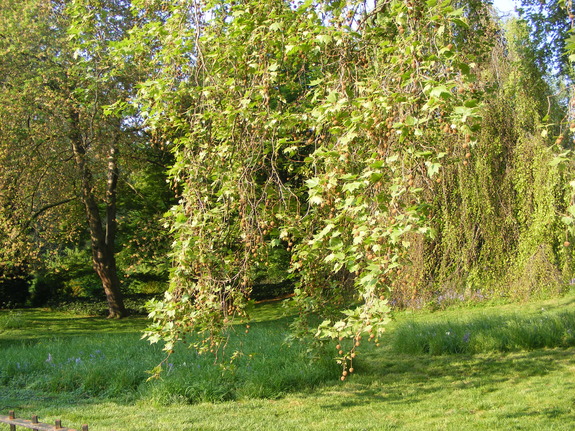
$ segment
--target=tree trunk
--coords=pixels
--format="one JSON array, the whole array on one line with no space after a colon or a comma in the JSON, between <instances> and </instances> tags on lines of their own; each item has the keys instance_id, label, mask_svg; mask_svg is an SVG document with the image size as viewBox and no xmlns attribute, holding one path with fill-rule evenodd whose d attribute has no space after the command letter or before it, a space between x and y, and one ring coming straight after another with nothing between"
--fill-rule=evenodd
<instances>
[{"instance_id":1,"label":"tree trunk","mask_svg":"<svg viewBox=\"0 0 575 431\"><path fill-rule=\"evenodd\" d=\"M118 173L117 164L117 151L115 142L111 143L109 148L106 194L106 218L104 227L97 202L95 197L92 173L86 161L86 142L80 130L79 117L77 111L71 111L71 138L76 165L80 175L83 202L85 207L91 239L93 267L102 282L109 308L109 318L121 318L127 315L120 288L120 284L117 272L114 244L116 231L116 193Z\"/></svg>"},{"instance_id":2,"label":"tree trunk","mask_svg":"<svg viewBox=\"0 0 575 431\"><path fill-rule=\"evenodd\" d=\"M117 271L115 257L114 253L107 250L107 246L101 249L94 247L94 241L92 238L92 248L93 266L101 281L106 295L109 311L108 318L121 318L126 316L127 312L124 305L120 287L119 279L117 275Z\"/></svg>"}]
</instances>

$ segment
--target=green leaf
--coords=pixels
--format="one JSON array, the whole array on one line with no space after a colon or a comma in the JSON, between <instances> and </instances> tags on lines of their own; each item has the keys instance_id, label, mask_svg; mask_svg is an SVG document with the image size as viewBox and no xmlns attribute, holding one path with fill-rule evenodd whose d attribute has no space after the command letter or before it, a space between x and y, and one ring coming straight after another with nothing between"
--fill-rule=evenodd
<instances>
[{"instance_id":1,"label":"green leaf","mask_svg":"<svg viewBox=\"0 0 575 431\"><path fill-rule=\"evenodd\" d=\"M317 187L320 183L320 179L318 177L314 177L305 181L305 182L309 189L313 189Z\"/></svg>"},{"instance_id":2,"label":"green leaf","mask_svg":"<svg viewBox=\"0 0 575 431\"><path fill-rule=\"evenodd\" d=\"M458 62L457 65L458 69L465 75L469 75L471 71L471 69L469 65L465 63L461 62Z\"/></svg>"},{"instance_id":3,"label":"green leaf","mask_svg":"<svg viewBox=\"0 0 575 431\"><path fill-rule=\"evenodd\" d=\"M327 97L326 100L331 103L336 103L338 99L338 93L335 91L330 91L330 92Z\"/></svg>"},{"instance_id":4,"label":"green leaf","mask_svg":"<svg viewBox=\"0 0 575 431\"><path fill-rule=\"evenodd\" d=\"M283 23L281 22L276 22L272 24L271 24L269 28L270 31L279 31L283 29Z\"/></svg>"},{"instance_id":5,"label":"green leaf","mask_svg":"<svg viewBox=\"0 0 575 431\"><path fill-rule=\"evenodd\" d=\"M457 18L454 18L450 20L458 26L463 28L465 29L469 29L469 24L465 21L461 19Z\"/></svg>"},{"instance_id":6,"label":"green leaf","mask_svg":"<svg viewBox=\"0 0 575 431\"><path fill-rule=\"evenodd\" d=\"M420 151L415 153L415 156L419 157L426 158L434 154L433 153L433 152L429 150L425 151Z\"/></svg>"},{"instance_id":7,"label":"green leaf","mask_svg":"<svg viewBox=\"0 0 575 431\"><path fill-rule=\"evenodd\" d=\"M413 117L410 115L408 115L405 120L405 124L408 126L415 126L413 125L417 124L417 119Z\"/></svg>"},{"instance_id":8,"label":"green leaf","mask_svg":"<svg viewBox=\"0 0 575 431\"><path fill-rule=\"evenodd\" d=\"M325 44L331 43L333 39L330 35L324 34L322 35L320 35L316 36L316 38L320 43Z\"/></svg>"},{"instance_id":9,"label":"green leaf","mask_svg":"<svg viewBox=\"0 0 575 431\"><path fill-rule=\"evenodd\" d=\"M358 189L363 187L363 183L359 181L355 182L353 182L345 184L342 188L343 191L352 192L353 192Z\"/></svg>"},{"instance_id":10,"label":"green leaf","mask_svg":"<svg viewBox=\"0 0 575 431\"><path fill-rule=\"evenodd\" d=\"M299 48L299 46L295 45L286 45L285 48L285 52L288 56L289 55L296 52Z\"/></svg>"},{"instance_id":11,"label":"green leaf","mask_svg":"<svg viewBox=\"0 0 575 431\"><path fill-rule=\"evenodd\" d=\"M330 223L326 225L322 231L317 234L315 238L316 240L320 240L324 238L329 232L331 232L335 225L331 223Z\"/></svg>"},{"instance_id":12,"label":"green leaf","mask_svg":"<svg viewBox=\"0 0 575 431\"><path fill-rule=\"evenodd\" d=\"M439 85L431 90L430 95L432 97L438 98L447 99L452 97L452 93L443 85Z\"/></svg>"},{"instance_id":13,"label":"green leaf","mask_svg":"<svg viewBox=\"0 0 575 431\"><path fill-rule=\"evenodd\" d=\"M570 159L564 157L558 156L557 156L553 158L548 164L553 167L557 166Z\"/></svg>"},{"instance_id":14,"label":"green leaf","mask_svg":"<svg viewBox=\"0 0 575 431\"><path fill-rule=\"evenodd\" d=\"M448 14L449 17L458 17L463 15L464 13L464 8L458 8L449 13Z\"/></svg>"},{"instance_id":15,"label":"green leaf","mask_svg":"<svg viewBox=\"0 0 575 431\"><path fill-rule=\"evenodd\" d=\"M319 195L314 195L309 198L309 203L312 205L320 205L324 201L322 197Z\"/></svg>"},{"instance_id":16,"label":"green leaf","mask_svg":"<svg viewBox=\"0 0 575 431\"><path fill-rule=\"evenodd\" d=\"M383 178L383 174L381 173L371 173L370 176L370 182L374 183L379 181Z\"/></svg>"},{"instance_id":17,"label":"green leaf","mask_svg":"<svg viewBox=\"0 0 575 431\"><path fill-rule=\"evenodd\" d=\"M441 164L437 163L433 163L429 161L426 161L425 164L427 167L427 173L430 178L431 178L436 174L438 173L441 168Z\"/></svg>"}]
</instances>

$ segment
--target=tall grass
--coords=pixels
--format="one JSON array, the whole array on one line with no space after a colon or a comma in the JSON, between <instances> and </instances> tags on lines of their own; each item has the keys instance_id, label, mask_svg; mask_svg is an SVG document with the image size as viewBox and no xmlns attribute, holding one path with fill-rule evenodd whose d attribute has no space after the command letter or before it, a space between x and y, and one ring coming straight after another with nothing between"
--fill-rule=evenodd
<instances>
[{"instance_id":1,"label":"tall grass","mask_svg":"<svg viewBox=\"0 0 575 431\"><path fill-rule=\"evenodd\" d=\"M259 398L279 398L287 393L311 389L326 381L336 381L340 371L331 357L326 354L318 356L311 356L305 343L297 342L287 345L284 341L288 329L285 321L258 323L253 325L249 335L239 332L230 335L230 341L226 347L227 359L215 364L213 357L199 356L191 352L178 352L170 358L164 377L147 387L143 397L162 404L204 402Z\"/></svg>"},{"instance_id":2,"label":"tall grass","mask_svg":"<svg viewBox=\"0 0 575 431\"><path fill-rule=\"evenodd\" d=\"M78 337L50 338L33 342L1 342L2 354L0 358L0 383L14 387L34 389L45 392L73 392L79 395L91 396L95 395L110 396L133 393L145 378L145 370L159 358L158 349L151 348L140 341L138 335L112 335L94 334L94 337Z\"/></svg>"},{"instance_id":3,"label":"tall grass","mask_svg":"<svg viewBox=\"0 0 575 431\"><path fill-rule=\"evenodd\" d=\"M289 392L312 388L323 382L337 379L339 370L330 357L322 355L323 359L314 359L307 354L307 346L303 343L297 343L287 346L283 342L287 329L286 321L253 324L249 336L240 331L231 334L225 355L218 360L211 356L200 356L190 350L182 349L171 356L166 363L163 375L157 381L148 381L148 372L166 357L158 346L153 346L139 339L139 334L107 334L95 333L91 335L43 339L30 342L19 342L0 340L0 385L49 393L73 393L80 397L124 398L130 400L142 399L152 403L160 404L209 402L256 398L277 398Z\"/></svg>"},{"instance_id":4,"label":"tall grass","mask_svg":"<svg viewBox=\"0 0 575 431\"><path fill-rule=\"evenodd\" d=\"M575 312L548 312L543 310L536 315L488 315L467 319L463 318L451 320L430 321L422 322L411 321L399 323L392 336L392 347L395 352L410 354L429 354L436 355L461 353L468 354L525 350L533 350L543 348L566 347L575 346Z\"/></svg>"},{"instance_id":5,"label":"tall grass","mask_svg":"<svg viewBox=\"0 0 575 431\"><path fill-rule=\"evenodd\" d=\"M27 323L21 312L14 311L10 311L5 313L0 314L0 332L13 329L19 329L25 327L26 323Z\"/></svg>"}]
</instances>

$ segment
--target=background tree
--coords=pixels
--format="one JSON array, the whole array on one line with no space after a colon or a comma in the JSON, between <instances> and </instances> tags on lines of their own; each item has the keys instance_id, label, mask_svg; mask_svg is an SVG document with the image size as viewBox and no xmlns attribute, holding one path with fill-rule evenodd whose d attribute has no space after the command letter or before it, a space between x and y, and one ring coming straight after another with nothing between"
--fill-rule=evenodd
<instances>
[{"instance_id":1,"label":"background tree","mask_svg":"<svg viewBox=\"0 0 575 431\"><path fill-rule=\"evenodd\" d=\"M53 41L64 35L57 27L51 28L48 20L41 20L51 14L51 4L26 2L17 4L1 2L2 28L0 32L2 81L0 89L2 101L0 112L2 119L1 133L2 145L0 152L3 168L1 172L2 193L3 235L2 259L4 268L13 261L27 273L25 266L30 264L35 252L40 248L41 239L56 235L61 224L52 217L53 225L49 222L51 210L59 208L59 204L74 201L75 196L69 188L65 187L67 176L73 173L69 163L57 163L66 159L61 146L49 146L50 139L60 134L49 111L56 108L58 101L53 98L54 90L61 82L63 75L53 62L59 50ZM43 227L30 235L31 227L36 224Z\"/></svg>"},{"instance_id":2,"label":"background tree","mask_svg":"<svg viewBox=\"0 0 575 431\"><path fill-rule=\"evenodd\" d=\"M566 55L566 49L568 42L568 35L575 19L575 11L571 0L551 0L547 1L533 0L522 0L519 8L519 15L530 23L530 37L536 53L535 60L539 68L553 75L562 76L572 76L571 64Z\"/></svg>"},{"instance_id":3,"label":"background tree","mask_svg":"<svg viewBox=\"0 0 575 431\"><path fill-rule=\"evenodd\" d=\"M12 118L3 128L2 147L6 160L10 159L11 169L3 170L4 180L15 192L3 202L4 211L12 206L19 208L20 213L11 212L11 220L29 237L35 237L41 245L50 231L62 236L72 233L63 219L77 220L64 211L77 211L71 207L63 211L61 204L73 202L83 207L91 242L93 266L101 281L108 301L110 317L123 317L126 313L121 294L115 255L117 238L118 179L122 171L128 178L130 166L129 162L139 150L138 145L147 139L141 130L133 113L115 109L105 113L104 107L127 99L132 92L137 70L125 67L113 67L108 55L108 45L122 37L131 25L130 3L123 1L95 1L80 5L73 2L33 0L15 4L6 1L2 5L2 54L0 67L5 71L2 88L3 114Z\"/></svg>"}]
</instances>

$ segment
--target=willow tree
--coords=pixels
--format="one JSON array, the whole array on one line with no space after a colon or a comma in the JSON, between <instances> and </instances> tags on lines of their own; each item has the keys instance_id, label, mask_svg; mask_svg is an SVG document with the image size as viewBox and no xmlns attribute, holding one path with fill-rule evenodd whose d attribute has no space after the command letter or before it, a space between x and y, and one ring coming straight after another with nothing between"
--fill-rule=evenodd
<instances>
[{"instance_id":1,"label":"willow tree","mask_svg":"<svg viewBox=\"0 0 575 431\"><path fill-rule=\"evenodd\" d=\"M3 72L1 91L2 104L0 115L9 120L3 123L1 134L1 156L5 162L1 180L9 193L2 197L2 211L12 222L12 229L8 234L11 239L27 235L38 240L48 231L60 231L66 228L64 219L68 213L54 212L67 203L80 202L84 210L86 223L91 239L93 267L101 280L109 305L110 317L122 317L126 312L122 299L115 259L116 216L120 150L141 139L131 128L134 121L126 121L126 115L106 115L103 108L129 95L134 71L111 66L107 58L107 47L110 42L120 38L130 24L129 3L122 1L100 1L80 6L72 2L44 0L30 0L21 2L4 1L0 3L2 16L0 27L0 68Z\"/></svg>"},{"instance_id":2,"label":"willow tree","mask_svg":"<svg viewBox=\"0 0 575 431\"><path fill-rule=\"evenodd\" d=\"M563 152L563 139L558 137L563 110L551 96L553 92L537 62L537 52L530 40L528 23L521 20L511 20L492 37L491 56L481 66L482 79L490 83L481 112L481 129L476 135L477 143L466 159L445 169L444 182L432 190L434 225L438 232L437 239L425 241L420 249L411 251L411 259L421 264L411 268L410 272L395 290L399 302L403 305L414 306L430 302L442 307L464 300L479 300L496 296L524 299L534 295L547 295L560 292L573 274L572 250L569 246L570 239L561 221L569 205L568 177L570 171L559 167L555 156ZM468 143L460 142L463 148Z\"/></svg>"}]
</instances>

